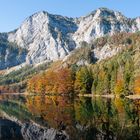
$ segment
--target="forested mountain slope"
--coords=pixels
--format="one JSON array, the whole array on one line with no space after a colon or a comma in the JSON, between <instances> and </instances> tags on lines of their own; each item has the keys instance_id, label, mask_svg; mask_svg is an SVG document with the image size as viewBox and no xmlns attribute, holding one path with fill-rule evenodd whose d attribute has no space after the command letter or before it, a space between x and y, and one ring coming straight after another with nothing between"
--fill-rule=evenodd
<instances>
[{"instance_id":1,"label":"forested mountain slope","mask_svg":"<svg viewBox=\"0 0 140 140\"><path fill-rule=\"evenodd\" d=\"M75 52L70 56L61 64L59 69L55 69L51 68L46 72L42 74L37 75L30 79L28 83L28 91L30 92L44 94L44 93L63 94L68 94L73 92L80 93L106 94L126 95L135 94L140 94L140 58L139 60L140 54L140 32L134 34L124 33L118 34L111 37L105 37L98 39L90 44L87 44ZM94 49L94 45L100 49L104 46L108 45L112 49L116 48L120 48L117 54L110 57L110 56L105 59L98 61L97 62L98 58L91 55ZM35 79L38 79L37 82L35 82Z\"/></svg>"}]
</instances>

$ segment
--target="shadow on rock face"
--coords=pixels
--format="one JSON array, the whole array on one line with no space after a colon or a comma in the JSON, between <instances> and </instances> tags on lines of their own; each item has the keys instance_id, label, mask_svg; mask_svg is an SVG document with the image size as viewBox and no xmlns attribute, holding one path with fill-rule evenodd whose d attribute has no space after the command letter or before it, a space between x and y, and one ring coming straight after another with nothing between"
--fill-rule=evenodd
<instances>
[{"instance_id":1,"label":"shadow on rock face","mask_svg":"<svg viewBox=\"0 0 140 140\"><path fill-rule=\"evenodd\" d=\"M21 127L17 124L14 122L4 119L0 119L0 140L23 140L21 133Z\"/></svg>"}]
</instances>

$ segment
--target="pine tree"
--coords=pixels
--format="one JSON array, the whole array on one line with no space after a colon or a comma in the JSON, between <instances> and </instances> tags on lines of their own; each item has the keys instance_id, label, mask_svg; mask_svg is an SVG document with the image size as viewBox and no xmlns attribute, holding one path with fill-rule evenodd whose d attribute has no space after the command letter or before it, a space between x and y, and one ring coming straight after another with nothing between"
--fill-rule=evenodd
<instances>
[{"instance_id":1,"label":"pine tree","mask_svg":"<svg viewBox=\"0 0 140 140\"><path fill-rule=\"evenodd\" d=\"M74 87L75 85L75 90L76 92L85 93L91 93L91 90L93 79L91 70L90 70L85 66L83 67L78 71L77 70L75 83Z\"/></svg>"}]
</instances>

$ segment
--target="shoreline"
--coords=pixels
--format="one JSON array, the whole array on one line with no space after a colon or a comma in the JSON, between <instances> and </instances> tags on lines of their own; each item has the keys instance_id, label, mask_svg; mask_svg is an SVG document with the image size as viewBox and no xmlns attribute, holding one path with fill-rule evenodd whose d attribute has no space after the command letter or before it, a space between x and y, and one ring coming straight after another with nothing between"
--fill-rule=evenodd
<instances>
[{"instance_id":1,"label":"shoreline","mask_svg":"<svg viewBox=\"0 0 140 140\"><path fill-rule=\"evenodd\" d=\"M79 94L76 96L81 97L96 97L109 98L120 98L120 96L119 95L109 94L102 95L96 94L98 95L88 94ZM24 93L1 93L0 95L12 95L10 96L15 95L19 96L22 95L26 96L30 95L26 92L22 92ZM135 100L140 100L140 95L127 95L129 96L124 96L125 98ZM51 95L47 95L45 96L49 96ZM53 96L55 96L54 94Z\"/></svg>"},{"instance_id":2,"label":"shoreline","mask_svg":"<svg viewBox=\"0 0 140 140\"><path fill-rule=\"evenodd\" d=\"M130 96L126 96L126 98L134 100L140 100L140 95L128 95Z\"/></svg>"},{"instance_id":3,"label":"shoreline","mask_svg":"<svg viewBox=\"0 0 140 140\"><path fill-rule=\"evenodd\" d=\"M120 98L120 96L111 94L101 95L85 94L78 94L79 97L96 97L109 98ZM130 95L126 96L123 97L134 100L140 100L140 95Z\"/></svg>"},{"instance_id":4,"label":"shoreline","mask_svg":"<svg viewBox=\"0 0 140 140\"><path fill-rule=\"evenodd\" d=\"M114 98L118 97L118 96L111 94L106 95L108 94L105 95L99 95L87 94L80 94L77 96L82 97L99 97L110 98Z\"/></svg>"}]
</instances>

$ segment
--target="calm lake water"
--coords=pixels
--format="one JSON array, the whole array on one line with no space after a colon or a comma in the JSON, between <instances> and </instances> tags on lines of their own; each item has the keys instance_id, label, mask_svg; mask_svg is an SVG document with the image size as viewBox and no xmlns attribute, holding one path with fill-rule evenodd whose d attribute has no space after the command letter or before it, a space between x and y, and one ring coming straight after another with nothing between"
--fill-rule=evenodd
<instances>
[{"instance_id":1,"label":"calm lake water","mask_svg":"<svg viewBox=\"0 0 140 140\"><path fill-rule=\"evenodd\" d=\"M3 130L4 123L6 127L6 124L10 122L8 122L3 119L6 114L10 117L16 118L16 122L20 122L20 126L18 126L14 123L10 124L12 130L15 127L14 131L10 132L6 128L4 132L0 131L0 138L4 138L3 133L7 130L9 137L7 140L17 137L17 139L22 139L20 133L17 134L23 125L27 124L34 124L37 126L41 127L41 131L44 133L43 129L45 130L49 129L50 130L56 130L55 132L59 133L59 135L53 139L59 140L63 140L67 139L74 140L140 140L140 100L133 100L116 98L110 99L112 98L102 98L98 97L96 98L84 97L80 97L72 98L65 96L66 97L58 96L52 96L48 97L48 96L43 97L39 96L27 96L29 97L5 95L7 96L1 96L0 105L0 115L2 118L0 118L0 130ZM31 130L32 126L27 132L27 125L25 130L25 126L23 130L24 131L24 135L23 139L28 139L26 132L30 133L29 131L31 131L31 135L37 135ZM54 134L50 139L47 131L47 138L51 140ZM41 135L40 133L35 139L37 140ZM65 137L62 136L64 133ZM12 137L10 134L12 133Z\"/></svg>"}]
</instances>

